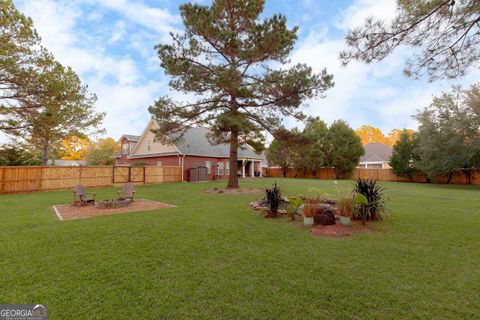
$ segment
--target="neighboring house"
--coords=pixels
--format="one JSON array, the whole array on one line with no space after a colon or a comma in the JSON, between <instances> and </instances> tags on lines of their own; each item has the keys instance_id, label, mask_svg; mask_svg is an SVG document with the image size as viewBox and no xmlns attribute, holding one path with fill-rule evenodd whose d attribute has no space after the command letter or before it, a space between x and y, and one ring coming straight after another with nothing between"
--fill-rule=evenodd
<instances>
[{"instance_id":1,"label":"neighboring house","mask_svg":"<svg viewBox=\"0 0 480 320\"><path fill-rule=\"evenodd\" d=\"M384 144L380 143L370 143L364 145L365 153L360 159L359 163L358 168L381 169L389 169L391 168L389 164L390 158L392 154L392 148Z\"/></svg>"},{"instance_id":2,"label":"neighboring house","mask_svg":"<svg viewBox=\"0 0 480 320\"><path fill-rule=\"evenodd\" d=\"M174 143L163 143L157 140L152 130L159 128L158 124L152 118L145 128L141 136L133 136L123 135L120 140L121 146L121 153L116 155L116 165L129 165L136 162L141 162L147 165L182 166L182 180L188 180L190 169L203 166L207 168L207 178L210 180L221 179L227 179L230 171L229 154L229 144L225 144L215 145L210 143L207 137L209 130L201 127L188 129L182 137ZM237 166L232 170L236 170L238 176L247 177L261 176L264 165L265 158L263 154L257 154L249 145L243 148L239 148Z\"/></svg>"},{"instance_id":3,"label":"neighboring house","mask_svg":"<svg viewBox=\"0 0 480 320\"><path fill-rule=\"evenodd\" d=\"M84 166L87 164L86 161L82 160L66 160L57 159L53 160L48 160L47 166L62 166L66 167L67 166Z\"/></svg>"}]
</instances>

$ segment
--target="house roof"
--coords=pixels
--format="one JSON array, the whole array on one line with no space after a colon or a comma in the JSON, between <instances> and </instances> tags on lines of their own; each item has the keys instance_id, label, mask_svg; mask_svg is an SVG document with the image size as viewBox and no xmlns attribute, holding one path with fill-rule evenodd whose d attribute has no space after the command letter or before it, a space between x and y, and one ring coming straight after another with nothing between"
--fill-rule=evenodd
<instances>
[{"instance_id":1,"label":"house roof","mask_svg":"<svg viewBox=\"0 0 480 320\"><path fill-rule=\"evenodd\" d=\"M123 134L122 137L126 137L128 140L133 141L138 141L140 138L141 137L137 135L133 135Z\"/></svg>"},{"instance_id":2,"label":"house roof","mask_svg":"<svg viewBox=\"0 0 480 320\"><path fill-rule=\"evenodd\" d=\"M380 162L389 161L392 154L392 148L384 144L380 143L370 143L364 145L365 153L360 159L360 163L365 162Z\"/></svg>"},{"instance_id":3,"label":"house roof","mask_svg":"<svg viewBox=\"0 0 480 320\"><path fill-rule=\"evenodd\" d=\"M229 157L230 148L229 144L224 144L214 145L208 140L207 136L209 129L202 127L198 127L194 128L189 128L179 140L175 144L181 154L190 155L221 157ZM250 146L245 146L245 148L238 148L238 158L240 159L245 158L262 159L264 158L263 154L258 154Z\"/></svg>"}]
</instances>

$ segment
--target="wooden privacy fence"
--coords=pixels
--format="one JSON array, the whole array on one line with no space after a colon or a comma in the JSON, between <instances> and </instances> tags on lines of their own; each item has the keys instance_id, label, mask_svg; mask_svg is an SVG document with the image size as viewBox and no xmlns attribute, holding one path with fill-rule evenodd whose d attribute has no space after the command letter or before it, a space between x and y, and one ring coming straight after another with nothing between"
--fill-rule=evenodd
<instances>
[{"instance_id":1,"label":"wooden privacy fence","mask_svg":"<svg viewBox=\"0 0 480 320\"><path fill-rule=\"evenodd\" d=\"M88 187L107 187L112 186L117 183L123 183L130 182L142 184L150 184L170 182L182 182L182 176L181 167L173 166L159 166L131 167L109 166L91 166L69 167L40 167L28 166L30 167L0 167L0 194L65 189L71 188L77 184L81 184Z\"/></svg>"},{"instance_id":2,"label":"wooden privacy fence","mask_svg":"<svg viewBox=\"0 0 480 320\"><path fill-rule=\"evenodd\" d=\"M411 179L397 176L391 169L370 169L356 168L352 174L351 179L363 178L370 179L375 179L381 181L425 183L429 181L426 176L422 174L417 174ZM335 170L334 168L323 168L316 171L315 173L307 172L293 168L287 168L286 177L293 178L325 179L336 179ZM284 176L282 168L272 167L264 168L263 175L267 177L282 177ZM450 183L453 184L466 184L468 183L466 175L461 172L453 174ZM472 174L471 184L480 185L480 170L478 170ZM448 179L448 176L440 176L433 182L438 183L447 183Z\"/></svg>"}]
</instances>

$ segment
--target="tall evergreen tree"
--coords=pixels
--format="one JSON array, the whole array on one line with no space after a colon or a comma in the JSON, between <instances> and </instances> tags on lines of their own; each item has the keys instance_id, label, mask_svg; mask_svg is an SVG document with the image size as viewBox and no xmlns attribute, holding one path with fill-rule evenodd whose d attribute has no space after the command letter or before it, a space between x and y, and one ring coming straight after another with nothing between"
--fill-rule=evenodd
<instances>
[{"instance_id":1,"label":"tall evergreen tree","mask_svg":"<svg viewBox=\"0 0 480 320\"><path fill-rule=\"evenodd\" d=\"M16 127L10 121L9 115L12 111L27 113L39 106L37 102L37 96L47 93L43 89L46 80L43 73L46 67L53 63L53 57L47 53L45 49L40 46L40 39L34 27L31 19L27 17L17 10L11 0L0 1L0 130L8 130Z\"/></svg>"},{"instance_id":2,"label":"tall evergreen tree","mask_svg":"<svg viewBox=\"0 0 480 320\"><path fill-rule=\"evenodd\" d=\"M89 93L87 87L83 85L75 72L70 68L65 68L60 63L56 62L49 66L48 73L44 74L46 80L44 90L49 94L43 94L35 97L35 102L39 107L24 113L23 108L16 108L10 112L9 123L17 129L10 129L7 133L16 137L23 139L32 146L36 146L42 149L44 166L48 163L50 149L52 145L57 144L70 135L77 135L94 134L102 132L98 127L106 114L94 112L94 104L96 100L96 96Z\"/></svg>"},{"instance_id":3,"label":"tall evergreen tree","mask_svg":"<svg viewBox=\"0 0 480 320\"><path fill-rule=\"evenodd\" d=\"M170 85L173 89L194 95L193 102L184 102L174 101L168 97L160 97L149 110L161 125L157 133L159 139L166 139L167 134L177 132L179 137L189 127L201 125L212 129L211 142L230 144L230 168L237 168L238 148L245 143L259 149L263 141L262 131L267 130L275 135L280 126L282 117L291 116L300 120L304 120L304 114L297 109L305 99L322 96L325 90L333 86L332 77L324 70L319 74L314 74L311 68L303 64L289 66L287 59L297 38L297 26L289 30L284 15L277 15L263 20L259 18L264 8L264 0L214 0L210 7L192 3L181 5L180 11L185 27L185 33L172 35L172 44L157 45L158 54L165 72L172 77ZM227 188L238 188L237 170L231 169Z\"/></svg>"},{"instance_id":4,"label":"tall evergreen tree","mask_svg":"<svg viewBox=\"0 0 480 320\"><path fill-rule=\"evenodd\" d=\"M417 161L418 157L415 152L417 143L417 140L413 134L408 130L402 130L399 135L399 139L394 146L392 151L392 155L389 164L392 168L396 175L403 177L407 177L411 179L417 170L414 166L415 161Z\"/></svg>"},{"instance_id":5,"label":"tall evergreen tree","mask_svg":"<svg viewBox=\"0 0 480 320\"><path fill-rule=\"evenodd\" d=\"M315 174L317 170L325 166L326 166L329 149L329 129L325 122L324 122L317 117L315 118L309 118L301 136L302 140L302 143L296 143L297 154L296 161L295 159L297 169L301 168L305 170L305 172L310 171Z\"/></svg>"},{"instance_id":6,"label":"tall evergreen tree","mask_svg":"<svg viewBox=\"0 0 480 320\"><path fill-rule=\"evenodd\" d=\"M343 120L336 121L330 126L328 139L330 144L329 157L328 165L335 168L337 179L344 179L349 177L359 162L360 158L365 152L360 138L350 126Z\"/></svg>"}]
</instances>

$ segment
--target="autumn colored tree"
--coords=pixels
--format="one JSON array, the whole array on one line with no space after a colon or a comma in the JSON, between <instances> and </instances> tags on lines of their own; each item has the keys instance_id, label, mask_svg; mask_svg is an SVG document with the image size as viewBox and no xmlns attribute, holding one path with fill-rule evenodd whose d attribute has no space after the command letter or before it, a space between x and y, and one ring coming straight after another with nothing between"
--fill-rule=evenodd
<instances>
[{"instance_id":1,"label":"autumn colored tree","mask_svg":"<svg viewBox=\"0 0 480 320\"><path fill-rule=\"evenodd\" d=\"M87 149L91 143L87 136L83 136L85 137L73 135L62 140L62 160L85 160L85 154Z\"/></svg>"},{"instance_id":2,"label":"autumn colored tree","mask_svg":"<svg viewBox=\"0 0 480 320\"><path fill-rule=\"evenodd\" d=\"M403 133L404 134L406 132L411 135L415 134L415 130L409 129L393 129L389 132L387 137L390 143L390 146L394 146L401 138Z\"/></svg>"},{"instance_id":3,"label":"autumn colored tree","mask_svg":"<svg viewBox=\"0 0 480 320\"><path fill-rule=\"evenodd\" d=\"M92 143L87 149L85 155L86 161L87 159L87 164L92 165L113 165L115 162L115 153L119 152L120 146L118 142L112 138L108 137L108 138L101 139L95 143Z\"/></svg>"},{"instance_id":4,"label":"autumn colored tree","mask_svg":"<svg viewBox=\"0 0 480 320\"><path fill-rule=\"evenodd\" d=\"M375 143L382 143L391 146L392 142L389 138L385 136L383 132L379 129L369 125L364 125L355 131L357 135L361 138L362 144Z\"/></svg>"},{"instance_id":5,"label":"autumn colored tree","mask_svg":"<svg viewBox=\"0 0 480 320\"><path fill-rule=\"evenodd\" d=\"M264 143L263 131L268 129L275 137L284 117L292 117L302 121L305 117L299 108L303 101L310 98L321 97L326 90L333 86L332 77L324 70L319 74L314 74L311 68L304 64L288 65L288 57L297 39L297 27L288 28L285 16L279 14L269 18L262 18L265 0L215 0L208 6L190 2L179 7L185 30L184 34L172 34L172 44L157 45L158 54L166 74L172 77L170 85L173 89L190 94L193 98L188 102L175 101L168 97L160 97L149 110L160 126L157 135L159 139L164 139L172 133L177 133L180 140L184 130L194 126L208 126L212 132L210 140L215 143L228 143L230 147L230 168L237 168L238 148L247 143L259 151ZM239 188L236 170L230 170L227 188Z\"/></svg>"},{"instance_id":6,"label":"autumn colored tree","mask_svg":"<svg viewBox=\"0 0 480 320\"><path fill-rule=\"evenodd\" d=\"M425 73L433 80L444 78L455 78L463 75L469 70L479 69L480 63L480 5L478 0L398 0L397 15L391 22L386 22L380 19L368 18L363 26L353 29L347 34L346 39L349 49L344 51L340 54L341 60L346 64L353 60L359 60L368 63L382 60L401 46L407 46L415 49L411 59L407 61L405 72L406 76L413 76L417 77Z\"/></svg>"}]
</instances>

